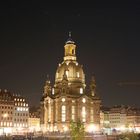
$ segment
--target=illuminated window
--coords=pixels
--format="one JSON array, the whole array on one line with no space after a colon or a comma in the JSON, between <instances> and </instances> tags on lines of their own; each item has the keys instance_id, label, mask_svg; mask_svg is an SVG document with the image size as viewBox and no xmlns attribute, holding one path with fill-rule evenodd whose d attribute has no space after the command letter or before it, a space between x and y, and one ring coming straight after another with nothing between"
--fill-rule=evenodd
<instances>
[{"instance_id":1,"label":"illuminated window","mask_svg":"<svg viewBox=\"0 0 140 140\"><path fill-rule=\"evenodd\" d=\"M84 99L83 97L82 102L85 103L86 101L85 97Z\"/></svg>"},{"instance_id":2,"label":"illuminated window","mask_svg":"<svg viewBox=\"0 0 140 140\"><path fill-rule=\"evenodd\" d=\"M25 105L28 106L28 104Z\"/></svg>"},{"instance_id":3,"label":"illuminated window","mask_svg":"<svg viewBox=\"0 0 140 140\"><path fill-rule=\"evenodd\" d=\"M25 106L25 103L22 105Z\"/></svg>"},{"instance_id":4,"label":"illuminated window","mask_svg":"<svg viewBox=\"0 0 140 140\"><path fill-rule=\"evenodd\" d=\"M16 101L16 97L14 100Z\"/></svg>"},{"instance_id":5,"label":"illuminated window","mask_svg":"<svg viewBox=\"0 0 140 140\"><path fill-rule=\"evenodd\" d=\"M79 79L80 75L79 72L77 72L77 76Z\"/></svg>"},{"instance_id":6,"label":"illuminated window","mask_svg":"<svg viewBox=\"0 0 140 140\"><path fill-rule=\"evenodd\" d=\"M19 100L22 101L22 99Z\"/></svg>"},{"instance_id":7,"label":"illuminated window","mask_svg":"<svg viewBox=\"0 0 140 140\"><path fill-rule=\"evenodd\" d=\"M82 121L85 122L86 120L86 109L84 105L82 108Z\"/></svg>"},{"instance_id":8,"label":"illuminated window","mask_svg":"<svg viewBox=\"0 0 140 140\"><path fill-rule=\"evenodd\" d=\"M26 99L23 99L23 103L25 100Z\"/></svg>"},{"instance_id":9,"label":"illuminated window","mask_svg":"<svg viewBox=\"0 0 140 140\"><path fill-rule=\"evenodd\" d=\"M62 105L61 111L63 112L61 112L62 118L62 122L65 122L66 118L66 106Z\"/></svg>"},{"instance_id":10,"label":"illuminated window","mask_svg":"<svg viewBox=\"0 0 140 140\"><path fill-rule=\"evenodd\" d=\"M52 93L54 96L54 88L52 88Z\"/></svg>"},{"instance_id":11,"label":"illuminated window","mask_svg":"<svg viewBox=\"0 0 140 140\"><path fill-rule=\"evenodd\" d=\"M66 71L66 74L68 78L68 71Z\"/></svg>"},{"instance_id":12,"label":"illuminated window","mask_svg":"<svg viewBox=\"0 0 140 140\"><path fill-rule=\"evenodd\" d=\"M48 120L50 123L51 119L51 104L49 104L48 109Z\"/></svg>"},{"instance_id":13,"label":"illuminated window","mask_svg":"<svg viewBox=\"0 0 140 140\"><path fill-rule=\"evenodd\" d=\"M58 71L56 74L56 78L58 78L58 74L59 76Z\"/></svg>"},{"instance_id":14,"label":"illuminated window","mask_svg":"<svg viewBox=\"0 0 140 140\"><path fill-rule=\"evenodd\" d=\"M51 101L50 102L50 98L48 101L49 105Z\"/></svg>"},{"instance_id":15,"label":"illuminated window","mask_svg":"<svg viewBox=\"0 0 140 140\"><path fill-rule=\"evenodd\" d=\"M62 98L62 102L65 102L65 98Z\"/></svg>"},{"instance_id":16,"label":"illuminated window","mask_svg":"<svg viewBox=\"0 0 140 140\"><path fill-rule=\"evenodd\" d=\"M73 122L75 119L75 106L72 106L72 111L71 109L72 113L71 111L72 117L71 115Z\"/></svg>"},{"instance_id":17,"label":"illuminated window","mask_svg":"<svg viewBox=\"0 0 140 140\"><path fill-rule=\"evenodd\" d=\"M91 108L90 111L90 121L93 122L93 108Z\"/></svg>"},{"instance_id":18,"label":"illuminated window","mask_svg":"<svg viewBox=\"0 0 140 140\"><path fill-rule=\"evenodd\" d=\"M6 126L6 122L4 122L4 126Z\"/></svg>"},{"instance_id":19,"label":"illuminated window","mask_svg":"<svg viewBox=\"0 0 140 140\"><path fill-rule=\"evenodd\" d=\"M19 101L19 99L16 100Z\"/></svg>"},{"instance_id":20,"label":"illuminated window","mask_svg":"<svg viewBox=\"0 0 140 140\"><path fill-rule=\"evenodd\" d=\"M9 126L9 122L7 122L7 126Z\"/></svg>"},{"instance_id":21,"label":"illuminated window","mask_svg":"<svg viewBox=\"0 0 140 140\"><path fill-rule=\"evenodd\" d=\"M80 88L80 94L83 94L83 88Z\"/></svg>"},{"instance_id":22,"label":"illuminated window","mask_svg":"<svg viewBox=\"0 0 140 140\"><path fill-rule=\"evenodd\" d=\"M72 100L72 103L75 103L75 100Z\"/></svg>"}]
</instances>

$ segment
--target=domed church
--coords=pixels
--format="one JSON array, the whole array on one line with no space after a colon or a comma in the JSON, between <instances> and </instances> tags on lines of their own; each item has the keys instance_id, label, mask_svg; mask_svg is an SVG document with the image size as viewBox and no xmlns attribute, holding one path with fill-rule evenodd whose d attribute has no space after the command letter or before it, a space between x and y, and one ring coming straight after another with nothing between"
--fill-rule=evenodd
<instances>
[{"instance_id":1,"label":"domed church","mask_svg":"<svg viewBox=\"0 0 140 140\"><path fill-rule=\"evenodd\" d=\"M98 130L100 127L100 110L101 100L96 92L96 84L95 79L93 76L91 79L90 85L86 88L85 76L82 65L81 65L77 62L76 53L76 47L75 42L72 40L70 32L69 37L64 46L64 55L63 62L58 65L55 76L55 82L53 86L48 78L46 81L42 98L40 104L41 102L41 123L43 127L46 131L59 131L61 132L68 131L70 126L71 121L76 122L80 119L80 121L84 123L85 130L87 131L91 131Z\"/></svg>"}]
</instances>

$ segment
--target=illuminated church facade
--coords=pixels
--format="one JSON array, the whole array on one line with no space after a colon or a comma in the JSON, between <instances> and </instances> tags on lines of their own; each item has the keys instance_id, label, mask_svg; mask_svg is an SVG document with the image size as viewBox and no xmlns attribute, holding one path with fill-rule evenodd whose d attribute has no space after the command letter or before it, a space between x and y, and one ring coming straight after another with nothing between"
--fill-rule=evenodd
<instances>
[{"instance_id":1,"label":"illuminated church facade","mask_svg":"<svg viewBox=\"0 0 140 140\"><path fill-rule=\"evenodd\" d=\"M100 127L100 110L101 100L97 93L96 92L96 83L94 77L91 78L91 82L89 86L88 85L89 88L86 87L85 76L82 65L81 65L77 62L76 53L76 47L75 43L71 38L71 34L69 34L69 37L64 46L64 51L65 51L64 55L63 62L58 65L55 76L55 82L53 86L48 78L45 83L43 95L40 104L41 102L41 123L43 127L44 127L46 131L61 131L59 132L67 131L69 130L71 121L76 122L80 119L80 121L84 123L85 129L87 131L91 131L98 130Z\"/></svg>"}]
</instances>

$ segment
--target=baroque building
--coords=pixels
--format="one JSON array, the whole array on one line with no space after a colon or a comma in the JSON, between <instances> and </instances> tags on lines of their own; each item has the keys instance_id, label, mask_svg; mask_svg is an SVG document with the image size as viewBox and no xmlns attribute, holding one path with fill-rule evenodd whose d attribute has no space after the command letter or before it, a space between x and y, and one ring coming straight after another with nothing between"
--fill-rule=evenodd
<instances>
[{"instance_id":1,"label":"baroque building","mask_svg":"<svg viewBox=\"0 0 140 140\"><path fill-rule=\"evenodd\" d=\"M53 86L48 78L46 81L42 98L40 104L41 102L41 124L46 130L47 131L61 131L61 132L69 130L70 125L71 121L76 122L80 119L80 121L84 123L85 129L87 132L88 130L93 131L99 129L100 125L100 107L101 101L96 91L96 85L95 78L93 77L91 78L91 82L89 86L87 88L85 80L85 75L83 70L83 66L81 65L77 62L76 51L76 47L75 43L72 39L70 34L69 33L69 37L64 46L64 55L63 62L58 65L55 76L55 82Z\"/></svg>"}]
</instances>

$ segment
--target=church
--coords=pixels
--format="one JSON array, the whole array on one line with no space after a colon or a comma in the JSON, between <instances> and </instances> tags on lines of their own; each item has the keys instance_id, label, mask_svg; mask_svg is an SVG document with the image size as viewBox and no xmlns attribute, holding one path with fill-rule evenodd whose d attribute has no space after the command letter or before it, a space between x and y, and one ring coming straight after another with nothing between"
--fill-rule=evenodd
<instances>
[{"instance_id":1,"label":"church","mask_svg":"<svg viewBox=\"0 0 140 140\"><path fill-rule=\"evenodd\" d=\"M92 132L100 129L100 112L101 100L99 96L96 91L96 84L94 76L93 78L92 76L90 84L87 88L85 78L85 74L83 70L83 66L78 63L76 55L76 46L75 42L71 39L71 35L69 32L69 37L64 46L64 54L63 61L58 65L55 76L55 79L54 86L49 79L47 79L44 87L44 91L40 102L41 106L41 124L45 130L46 131L61 131L59 132L69 131L71 121L76 122L79 120L84 123L85 131L90 131Z\"/></svg>"}]
</instances>

